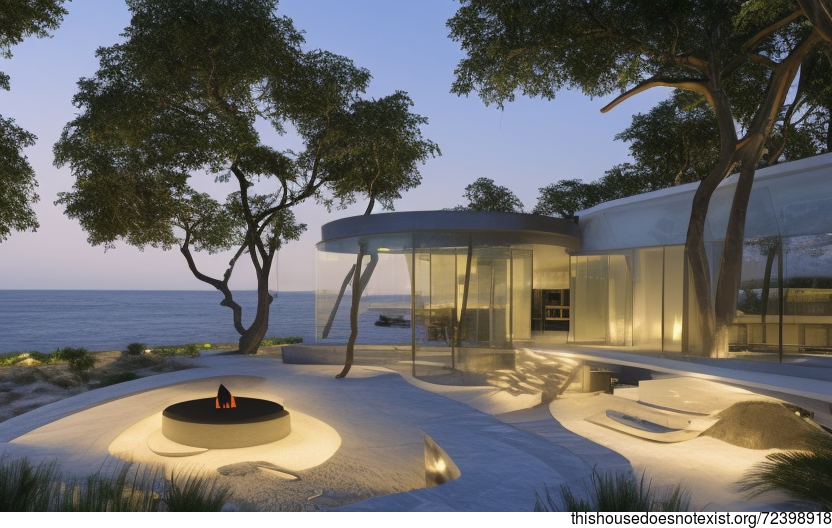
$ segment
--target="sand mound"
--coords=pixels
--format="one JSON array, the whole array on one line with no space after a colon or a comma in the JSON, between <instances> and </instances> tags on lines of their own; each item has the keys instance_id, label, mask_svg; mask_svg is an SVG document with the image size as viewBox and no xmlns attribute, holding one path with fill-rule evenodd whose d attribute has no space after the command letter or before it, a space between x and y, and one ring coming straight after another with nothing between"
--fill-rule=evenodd
<instances>
[{"instance_id":1,"label":"sand mound","mask_svg":"<svg viewBox=\"0 0 832 528\"><path fill-rule=\"evenodd\" d=\"M734 404L716 416L721 420L701 434L705 436L709 436L737 446L752 449L809 450L822 436L832 441L832 436L800 416L797 408L779 403L758 401L747 401Z\"/></svg>"}]
</instances>

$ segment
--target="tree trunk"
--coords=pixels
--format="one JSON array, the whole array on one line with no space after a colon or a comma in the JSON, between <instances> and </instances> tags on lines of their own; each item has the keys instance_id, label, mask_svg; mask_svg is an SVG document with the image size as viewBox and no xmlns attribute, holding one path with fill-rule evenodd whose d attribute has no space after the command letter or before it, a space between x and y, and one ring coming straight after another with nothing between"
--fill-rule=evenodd
<instances>
[{"instance_id":1,"label":"tree trunk","mask_svg":"<svg viewBox=\"0 0 832 528\"><path fill-rule=\"evenodd\" d=\"M354 346L357 339L358 331L358 310L362 291L361 276L361 267L365 251L365 247L363 243L359 243L359 249L354 269L352 283L353 283L350 316L350 334L346 349L345 365L341 372L335 378L344 378L350 370L354 360Z\"/></svg>"},{"instance_id":2,"label":"tree trunk","mask_svg":"<svg viewBox=\"0 0 832 528\"><path fill-rule=\"evenodd\" d=\"M727 226L715 298L715 333L721 336L714 351L714 357L727 357L728 349L728 332L736 316L736 304L741 276L742 258L744 243L744 231L749 201L754 179L756 162L759 157L760 148L751 147L741 161L740 173L735 190Z\"/></svg>"},{"instance_id":3,"label":"tree trunk","mask_svg":"<svg viewBox=\"0 0 832 528\"><path fill-rule=\"evenodd\" d=\"M241 334L238 343L238 352L244 354L256 354L262 341L268 330L269 322L270 306L274 298L268 290L268 272L262 273L261 271L258 276L257 304L254 322Z\"/></svg>"},{"instance_id":4,"label":"tree trunk","mask_svg":"<svg viewBox=\"0 0 832 528\"><path fill-rule=\"evenodd\" d=\"M704 240L705 223L711 197L719 184L729 172L733 162L733 156L721 158L718 164L704 180L698 186L693 199L685 246L693 287L693 292L700 329L702 350L697 355L711 356L714 349L716 328L711 289L711 275ZM686 353L691 354L695 351L687 349Z\"/></svg>"}]
</instances>

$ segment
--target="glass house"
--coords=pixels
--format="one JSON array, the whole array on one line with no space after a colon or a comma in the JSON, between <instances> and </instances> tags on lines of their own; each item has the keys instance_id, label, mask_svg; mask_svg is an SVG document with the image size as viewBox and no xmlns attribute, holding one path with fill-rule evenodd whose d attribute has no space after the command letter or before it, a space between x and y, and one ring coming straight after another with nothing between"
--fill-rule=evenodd
<instances>
[{"instance_id":1,"label":"glass house","mask_svg":"<svg viewBox=\"0 0 832 528\"><path fill-rule=\"evenodd\" d=\"M360 268L361 299L358 305L359 343L409 346L415 366L420 360L462 369L485 370L513 366L513 349L541 343L540 336L551 330L560 331L570 343L640 348L645 350L699 354L701 347L684 247L695 183L608 202L578 213L578 222L526 214L447 211L389 213L341 219L324 225L318 249L316 316L319 344L347 342L354 270ZM734 350L793 352L832 350L832 153L757 170L748 208L741 279L729 341ZM724 180L713 196L707 218L705 239L715 291L725 229L737 180L736 175Z\"/></svg>"},{"instance_id":2,"label":"glass house","mask_svg":"<svg viewBox=\"0 0 832 528\"><path fill-rule=\"evenodd\" d=\"M427 211L378 214L346 218L322 226L322 239L317 246L316 329L319 344L346 342L350 331L349 317L352 305L352 282L358 266L361 297L358 307L358 343L410 346L414 363L423 360L467 370L513 367L513 349L531 340L533 330L542 332L559 320L568 320L569 252L579 249L579 230L574 222L542 216L508 213L453 211ZM557 310L543 307L543 296L557 302Z\"/></svg>"},{"instance_id":3,"label":"glass house","mask_svg":"<svg viewBox=\"0 0 832 528\"><path fill-rule=\"evenodd\" d=\"M571 285L575 314L570 330L571 342L639 347L670 352L697 353L700 348L684 248L693 195L698 184L693 183L605 203L578 214L583 246L571 255ZM736 295L736 314L728 342L735 348L769 350L773 347L795 351L832 348L832 154L828 154L757 170L747 212L741 282ZM714 289L722 253L722 245L738 176L734 175L724 180L713 196L707 218L705 237Z\"/></svg>"}]
</instances>

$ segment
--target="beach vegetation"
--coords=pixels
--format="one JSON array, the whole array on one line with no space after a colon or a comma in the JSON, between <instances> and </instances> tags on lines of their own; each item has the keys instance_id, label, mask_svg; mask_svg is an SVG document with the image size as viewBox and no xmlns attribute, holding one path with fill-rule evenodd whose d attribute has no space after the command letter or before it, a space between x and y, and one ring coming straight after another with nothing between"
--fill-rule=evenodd
<instances>
[{"instance_id":1,"label":"beach vegetation","mask_svg":"<svg viewBox=\"0 0 832 528\"><path fill-rule=\"evenodd\" d=\"M33 465L25 458L13 460L8 458L2 458L0 462L0 511L11 512L49 511L54 503L54 499L58 491L58 467L56 462L37 465Z\"/></svg>"},{"instance_id":2,"label":"beach vegetation","mask_svg":"<svg viewBox=\"0 0 832 528\"><path fill-rule=\"evenodd\" d=\"M350 204L358 195L391 208L393 198L421 181L417 167L438 151L420 133L424 118L409 111L413 103L404 91L376 99L363 98L371 75L347 58L322 50L305 50L303 34L289 18L277 14L278 0L219 1L127 0L132 19L120 43L98 49L99 68L92 78L80 79L73 103L79 110L54 147L56 166L69 166L75 179L72 191L60 194L56 203L65 206L65 215L80 222L91 244L112 248L118 240L140 248L178 249L195 278L222 293L221 305L230 308L240 353L254 354L267 332L272 295L268 287L277 252L284 244L298 239L307 227L295 219L293 207L315 198L327 205ZM229 284L235 270L244 266L255 274L257 299L253 317L247 326ZM229 253L223 272L209 273L205 264L196 260L195 253ZM217 183L213 194L201 192L205 181Z\"/></svg>"},{"instance_id":3,"label":"beach vegetation","mask_svg":"<svg viewBox=\"0 0 832 528\"><path fill-rule=\"evenodd\" d=\"M9 366L21 363L32 364L38 364L43 365L55 362L56 358L53 354L43 353L37 351L21 352L16 352L8 353L0 355L0 366Z\"/></svg>"},{"instance_id":4,"label":"beach vegetation","mask_svg":"<svg viewBox=\"0 0 832 528\"><path fill-rule=\"evenodd\" d=\"M619 473L611 472L601 475L594 468L589 483L583 482L583 493L576 493L567 485L561 485L558 498L552 495L547 487L542 494L536 494L535 511L602 512L679 512L690 511L691 492L680 483L676 486L653 487L651 479L647 479L645 471L638 477L630 473Z\"/></svg>"},{"instance_id":5,"label":"beach vegetation","mask_svg":"<svg viewBox=\"0 0 832 528\"><path fill-rule=\"evenodd\" d=\"M85 477L67 477L62 474L56 462L33 464L26 458L16 459L3 458L0 462L0 512L148 512L167 511L218 512L231 498L230 488L216 478L192 472L173 472L168 480L161 468L137 464L121 463L108 472L100 471Z\"/></svg>"},{"instance_id":6,"label":"beach vegetation","mask_svg":"<svg viewBox=\"0 0 832 528\"><path fill-rule=\"evenodd\" d=\"M145 343L138 342L134 342L127 345L127 346L124 352L126 355L135 356L143 354L148 348Z\"/></svg>"},{"instance_id":7,"label":"beach vegetation","mask_svg":"<svg viewBox=\"0 0 832 528\"><path fill-rule=\"evenodd\" d=\"M295 344L303 342L303 337L291 336L289 337L274 337L264 338L261 344L263 346L274 346L290 344Z\"/></svg>"},{"instance_id":8,"label":"beach vegetation","mask_svg":"<svg viewBox=\"0 0 832 528\"><path fill-rule=\"evenodd\" d=\"M194 473L178 473L174 470L170 479L165 481L164 494L164 503L167 510L174 512L192 512L221 511L222 507L228 502L231 496L231 491L229 487L220 483L217 479Z\"/></svg>"},{"instance_id":9,"label":"beach vegetation","mask_svg":"<svg viewBox=\"0 0 832 528\"><path fill-rule=\"evenodd\" d=\"M67 361L70 372L80 377L86 376L87 371L91 370L95 365L97 358L85 348L81 347L77 348L71 347L59 348L55 351L54 356L58 361Z\"/></svg>"},{"instance_id":10,"label":"beach vegetation","mask_svg":"<svg viewBox=\"0 0 832 528\"><path fill-rule=\"evenodd\" d=\"M617 94L601 111L608 112L630 98L656 87L689 92L702 108L698 113L710 120L718 139L717 155L705 174L698 178L686 234L685 251L692 284L691 299L701 341L684 352L722 358L727 353L729 328L736 314L736 300L740 280L746 213L757 166L769 162L765 157L774 153L776 162L785 151L771 139L781 143L796 122L819 106L830 108L826 99L830 78L828 53L832 38L832 15L823 0L768 2L727 1L717 3L697 0L657 4L650 0L590 3L579 0L552 2L505 2L501 0L463 0L455 15L447 22L451 38L460 44L464 54L456 69L452 92L462 96L476 92L484 103L502 107L519 94L553 100L561 89L576 89L593 98ZM737 184L724 234L717 280L713 281L704 239L706 222L710 201L721 181L737 170ZM788 94L810 95L814 103L794 116L795 104L787 104ZM774 122L783 121L780 138L774 138ZM698 169L681 173L682 179L692 177ZM706 156L706 152L692 151L691 156ZM821 116L820 128L828 133Z\"/></svg>"}]
</instances>

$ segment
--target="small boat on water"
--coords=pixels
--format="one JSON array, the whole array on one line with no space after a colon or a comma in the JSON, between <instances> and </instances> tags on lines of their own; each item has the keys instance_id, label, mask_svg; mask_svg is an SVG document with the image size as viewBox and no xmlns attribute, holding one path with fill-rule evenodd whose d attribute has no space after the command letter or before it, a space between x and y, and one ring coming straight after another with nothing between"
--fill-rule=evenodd
<instances>
[{"instance_id":1,"label":"small boat on water","mask_svg":"<svg viewBox=\"0 0 832 528\"><path fill-rule=\"evenodd\" d=\"M398 316L392 317L383 315L379 315L379 319L374 323L377 326L384 327L388 327L409 328L411 325L411 321L404 319L404 316Z\"/></svg>"}]
</instances>

